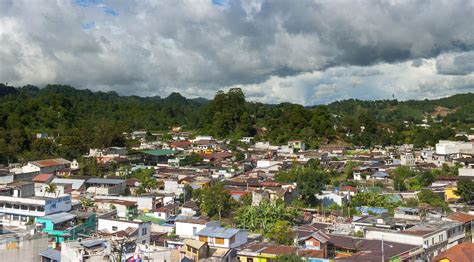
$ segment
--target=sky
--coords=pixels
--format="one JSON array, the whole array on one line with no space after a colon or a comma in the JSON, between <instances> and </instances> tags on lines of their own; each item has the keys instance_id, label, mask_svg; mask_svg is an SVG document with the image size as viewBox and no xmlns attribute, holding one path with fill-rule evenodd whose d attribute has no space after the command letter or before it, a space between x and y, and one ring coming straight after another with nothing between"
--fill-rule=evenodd
<instances>
[{"instance_id":1,"label":"sky","mask_svg":"<svg viewBox=\"0 0 474 262\"><path fill-rule=\"evenodd\" d=\"M306 105L324 104L343 99L419 99L443 97L458 93L474 92L474 1L468 0L291 0L63 0L0 0L0 82L16 86L31 84L41 87L51 83L72 85L76 88L116 92L122 95L157 96L165 97L174 91L190 98L197 97L212 98L217 91L237 87L242 88L248 100L269 103L291 102Z\"/></svg>"}]
</instances>

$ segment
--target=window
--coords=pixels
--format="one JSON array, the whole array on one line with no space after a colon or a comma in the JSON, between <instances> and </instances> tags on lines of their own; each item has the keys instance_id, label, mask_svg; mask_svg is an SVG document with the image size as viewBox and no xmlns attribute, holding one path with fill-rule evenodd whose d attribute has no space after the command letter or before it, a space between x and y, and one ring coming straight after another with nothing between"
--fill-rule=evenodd
<instances>
[{"instance_id":1,"label":"window","mask_svg":"<svg viewBox=\"0 0 474 262\"><path fill-rule=\"evenodd\" d=\"M247 262L253 262L253 258L247 258Z\"/></svg>"},{"instance_id":2,"label":"window","mask_svg":"<svg viewBox=\"0 0 474 262\"><path fill-rule=\"evenodd\" d=\"M208 238L205 236L199 236L199 241L206 242L208 242Z\"/></svg>"},{"instance_id":3,"label":"window","mask_svg":"<svg viewBox=\"0 0 474 262\"><path fill-rule=\"evenodd\" d=\"M147 233L147 228L142 228L142 235L146 235Z\"/></svg>"},{"instance_id":4,"label":"window","mask_svg":"<svg viewBox=\"0 0 474 262\"><path fill-rule=\"evenodd\" d=\"M112 231L117 231L118 230L117 226L112 226Z\"/></svg>"},{"instance_id":5,"label":"window","mask_svg":"<svg viewBox=\"0 0 474 262\"><path fill-rule=\"evenodd\" d=\"M432 245L434 245L434 236L432 239Z\"/></svg>"},{"instance_id":6,"label":"window","mask_svg":"<svg viewBox=\"0 0 474 262\"><path fill-rule=\"evenodd\" d=\"M223 245L224 243L224 239L222 238L215 238L215 243L218 244Z\"/></svg>"}]
</instances>

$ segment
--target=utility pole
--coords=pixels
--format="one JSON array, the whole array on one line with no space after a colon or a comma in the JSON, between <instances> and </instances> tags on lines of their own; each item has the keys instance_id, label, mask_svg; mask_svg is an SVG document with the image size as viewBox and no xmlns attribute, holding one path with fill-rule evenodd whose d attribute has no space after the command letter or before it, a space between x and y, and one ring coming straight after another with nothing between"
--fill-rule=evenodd
<instances>
[{"instance_id":1,"label":"utility pole","mask_svg":"<svg viewBox=\"0 0 474 262\"><path fill-rule=\"evenodd\" d=\"M384 242L383 233L382 235L381 244L382 258L382 262L384 262L385 261L384 256Z\"/></svg>"}]
</instances>

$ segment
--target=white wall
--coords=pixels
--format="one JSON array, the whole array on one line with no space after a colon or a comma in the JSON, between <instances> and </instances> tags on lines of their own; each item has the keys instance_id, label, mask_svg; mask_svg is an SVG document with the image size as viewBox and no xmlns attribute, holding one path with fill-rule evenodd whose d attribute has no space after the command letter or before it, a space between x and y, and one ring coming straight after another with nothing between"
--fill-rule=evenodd
<instances>
[{"instance_id":1,"label":"white wall","mask_svg":"<svg viewBox=\"0 0 474 262\"><path fill-rule=\"evenodd\" d=\"M115 232L125 230L130 227L134 228L138 228L138 234L137 243L144 243L149 243L150 240L151 224L150 222L132 222L120 220L104 219L98 219L98 225L97 230L105 230L109 232Z\"/></svg>"}]
</instances>

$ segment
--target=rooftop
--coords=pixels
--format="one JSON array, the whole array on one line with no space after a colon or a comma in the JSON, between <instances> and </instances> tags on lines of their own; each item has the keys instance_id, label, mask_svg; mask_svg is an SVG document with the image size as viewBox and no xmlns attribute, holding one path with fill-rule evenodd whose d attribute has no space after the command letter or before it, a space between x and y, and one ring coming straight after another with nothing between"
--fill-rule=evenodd
<instances>
[{"instance_id":1,"label":"rooftop","mask_svg":"<svg viewBox=\"0 0 474 262\"><path fill-rule=\"evenodd\" d=\"M197 235L202 236L214 237L223 238L230 238L235 235L242 230L240 229L233 228L215 227L211 227L207 226L201 230L197 233Z\"/></svg>"},{"instance_id":2,"label":"rooftop","mask_svg":"<svg viewBox=\"0 0 474 262\"><path fill-rule=\"evenodd\" d=\"M76 216L76 215L65 212L62 212L53 214L45 216L44 216L38 219L46 220L50 220L52 223L57 224L71 220L77 217Z\"/></svg>"}]
</instances>

